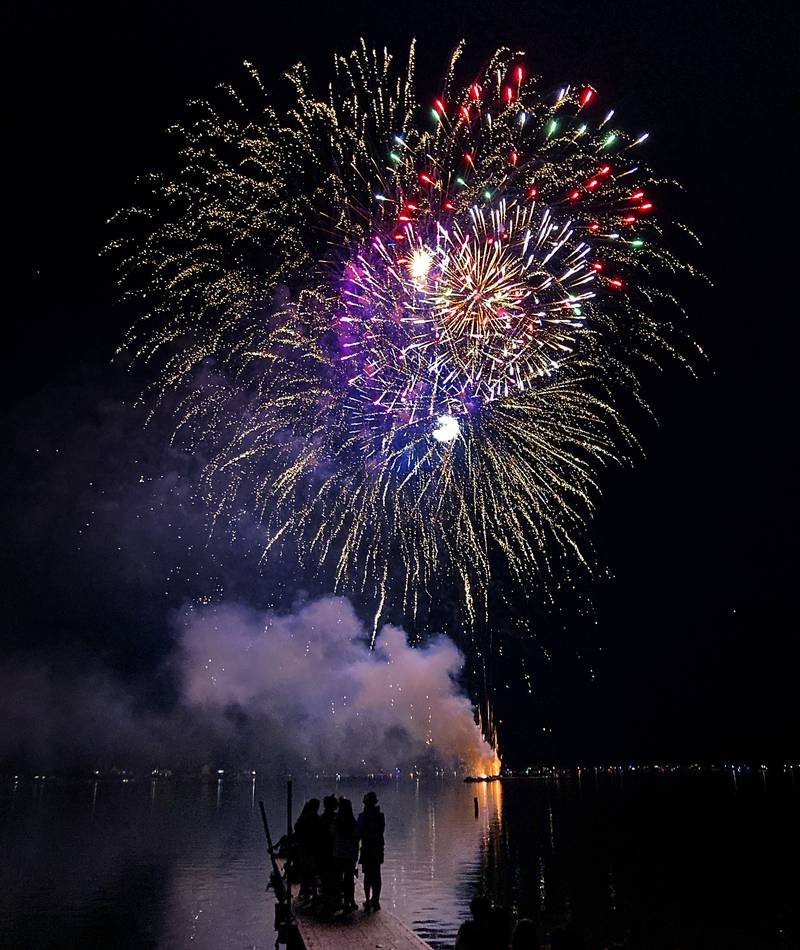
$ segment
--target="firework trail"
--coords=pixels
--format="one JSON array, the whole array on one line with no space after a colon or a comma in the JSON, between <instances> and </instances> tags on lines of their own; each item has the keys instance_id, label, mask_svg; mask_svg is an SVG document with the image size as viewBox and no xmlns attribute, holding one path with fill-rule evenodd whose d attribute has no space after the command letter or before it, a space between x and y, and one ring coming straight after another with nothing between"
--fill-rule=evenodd
<instances>
[{"instance_id":1,"label":"firework trail","mask_svg":"<svg viewBox=\"0 0 800 950\"><path fill-rule=\"evenodd\" d=\"M575 552L596 495L598 468L627 454L633 441L614 404L621 388L640 398L634 365L672 352L660 303L672 299L658 284L685 267L664 246L652 213L659 182L640 164L639 147L647 137L620 131L589 85L569 86L554 95L541 94L521 55L501 48L478 77L461 88L456 80L460 46L452 57L437 99L422 105L414 93L414 47L403 67L364 46L335 62L335 76L325 97L315 95L302 65L287 73L292 89L289 109L273 108L253 67L246 95L225 86L215 101L195 103L189 121L175 129L180 157L173 173L148 178L145 199L126 215L125 236L114 244L126 293L145 298L147 310L124 344L140 359L157 367L156 393L178 399L177 436L207 459L201 489L215 520L252 514L264 524L268 548L291 546L330 570L335 587L367 596L377 606L376 626L390 590L405 611L444 588L457 588L469 618L485 609L493 565L500 563L521 583L550 573L553 556Z\"/></svg>"}]
</instances>

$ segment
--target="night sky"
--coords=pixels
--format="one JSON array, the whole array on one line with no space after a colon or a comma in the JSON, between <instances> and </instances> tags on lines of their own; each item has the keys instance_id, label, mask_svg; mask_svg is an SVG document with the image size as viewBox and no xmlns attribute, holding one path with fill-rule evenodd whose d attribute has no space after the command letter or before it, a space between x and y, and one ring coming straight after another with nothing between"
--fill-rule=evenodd
<instances>
[{"instance_id":1,"label":"night sky","mask_svg":"<svg viewBox=\"0 0 800 950\"><path fill-rule=\"evenodd\" d=\"M3 667L12 671L40 664L69 678L85 666L103 668L150 705L168 704L174 687L162 666L173 645L171 618L186 600L206 592L264 606L291 580L259 575L256 551L207 540L202 512L191 501L196 462L169 448L167 419L144 428L144 412L131 407L143 380L112 359L131 316L117 304L112 264L97 254L110 235L104 221L131 198L135 176L162 164L170 152L164 128L181 117L185 100L207 95L218 81L237 81L242 59L254 61L268 83L300 58L326 77L333 49L347 51L360 36L400 52L418 37L419 90L433 97L446 55L462 35L468 42L467 62L477 65L500 43L523 49L547 88L589 80L628 129L649 129L648 160L686 187L673 209L705 242L691 261L712 280L679 287L692 334L707 354L691 374L673 364L645 379L657 420L629 415L644 450L634 466L607 471L592 537L598 574L557 595L557 610L542 606L527 616L535 637L519 642L510 635L493 673L503 743L512 761L786 760L798 750L795 411L798 334L790 234L798 175L792 132L796 114L795 37L788 4L511 2L286 4L278 13L266 3L145 2L104 4L15 3L4 28L5 236L2 489ZM306 577L300 586L323 593L325 584Z\"/></svg>"}]
</instances>

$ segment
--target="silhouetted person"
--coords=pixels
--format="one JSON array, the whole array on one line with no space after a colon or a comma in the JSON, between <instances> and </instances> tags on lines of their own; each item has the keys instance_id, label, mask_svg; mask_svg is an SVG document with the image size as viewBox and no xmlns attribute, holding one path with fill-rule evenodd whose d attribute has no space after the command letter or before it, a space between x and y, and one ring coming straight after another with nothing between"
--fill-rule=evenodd
<instances>
[{"instance_id":1,"label":"silhouetted person","mask_svg":"<svg viewBox=\"0 0 800 950\"><path fill-rule=\"evenodd\" d=\"M384 842L385 818L378 805L376 792L370 791L363 798L364 809L358 819L358 828L361 841L360 861L364 873L365 910L379 910L382 884L380 867L384 860Z\"/></svg>"},{"instance_id":2,"label":"silhouetted person","mask_svg":"<svg viewBox=\"0 0 800 950\"><path fill-rule=\"evenodd\" d=\"M359 828L353 812L351 800L341 797L339 800L338 811L333 822L334 838L334 860L337 871L339 887L342 893L344 913L348 913L356 909L354 893L356 868L359 852Z\"/></svg>"},{"instance_id":3,"label":"silhouetted person","mask_svg":"<svg viewBox=\"0 0 800 950\"><path fill-rule=\"evenodd\" d=\"M310 799L304 806L294 826L294 858L296 862L296 870L300 883L300 899L309 899L316 896L317 871L317 845L320 819L318 812L320 803L318 799Z\"/></svg>"},{"instance_id":4,"label":"silhouetted person","mask_svg":"<svg viewBox=\"0 0 800 950\"><path fill-rule=\"evenodd\" d=\"M525 918L518 921L513 934L511 945L511 950L539 950L540 946L536 924L530 919Z\"/></svg>"},{"instance_id":5,"label":"silhouetted person","mask_svg":"<svg viewBox=\"0 0 800 950\"><path fill-rule=\"evenodd\" d=\"M513 927L513 916L511 911L504 907L495 905L490 909L488 917L488 941L486 945L487 950L508 950L511 942Z\"/></svg>"},{"instance_id":6,"label":"silhouetted person","mask_svg":"<svg viewBox=\"0 0 800 950\"><path fill-rule=\"evenodd\" d=\"M334 824L338 802L335 795L330 795L323 798L323 811L319 820L317 842L317 864L323 899L329 910L333 911L339 903L339 892L337 874L334 859Z\"/></svg>"},{"instance_id":7,"label":"silhouetted person","mask_svg":"<svg viewBox=\"0 0 800 950\"><path fill-rule=\"evenodd\" d=\"M459 928L456 939L456 950L483 950L490 946L490 920L492 909L491 901L483 895L477 895L470 901L470 908L472 919L463 923Z\"/></svg>"}]
</instances>

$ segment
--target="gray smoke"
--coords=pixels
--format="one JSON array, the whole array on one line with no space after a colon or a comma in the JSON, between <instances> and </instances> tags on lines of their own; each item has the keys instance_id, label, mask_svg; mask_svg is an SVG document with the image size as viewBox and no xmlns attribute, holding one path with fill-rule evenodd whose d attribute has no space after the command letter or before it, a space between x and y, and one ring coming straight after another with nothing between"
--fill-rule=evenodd
<instances>
[{"instance_id":1,"label":"gray smoke","mask_svg":"<svg viewBox=\"0 0 800 950\"><path fill-rule=\"evenodd\" d=\"M400 628L386 625L380 632L374 652L369 649L367 633L347 599L330 597L314 601L290 615L260 614L234 604L197 614L187 624L182 643L185 703L210 713L239 709L253 722L263 723L282 757L297 754L313 766L364 772L423 763L449 765L459 761L475 769L493 756L474 722L471 705L455 682L464 660L452 641L442 636L413 649Z\"/></svg>"},{"instance_id":2,"label":"gray smoke","mask_svg":"<svg viewBox=\"0 0 800 950\"><path fill-rule=\"evenodd\" d=\"M387 625L380 631L374 650L370 650L367 631L346 598L328 597L309 602L288 614L256 611L240 604L227 603L184 612L168 671L179 686L176 701L169 710L157 712L144 706L137 693L98 667L59 668L57 662L10 668L0 675L0 755L48 766L74 760L120 765L140 763L155 766L239 765L328 770L354 774L399 768L461 765L474 773L490 770L494 755L475 724L470 702L457 683L464 658L450 639L441 636L411 648L402 629Z\"/></svg>"}]
</instances>

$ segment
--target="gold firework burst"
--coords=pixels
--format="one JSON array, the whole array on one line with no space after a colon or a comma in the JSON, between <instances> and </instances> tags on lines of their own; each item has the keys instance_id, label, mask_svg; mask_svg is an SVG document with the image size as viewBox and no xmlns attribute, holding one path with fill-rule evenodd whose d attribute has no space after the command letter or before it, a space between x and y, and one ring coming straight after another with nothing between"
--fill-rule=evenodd
<instances>
[{"instance_id":1,"label":"gold firework burst","mask_svg":"<svg viewBox=\"0 0 800 950\"><path fill-rule=\"evenodd\" d=\"M389 589L410 608L446 584L458 589L470 616L485 602L494 564L501 557L522 582L547 571L552 550L574 551L597 494L596 469L625 454L631 440L613 400L622 383L638 398L634 359L671 351L656 304L671 297L656 280L684 268L661 241L650 192L659 185L634 155L646 136L629 136L596 110L594 89L568 86L555 97L542 97L518 54L499 49L478 78L459 88L455 78L460 46L451 59L439 97L426 109L414 95L414 46L403 71L362 43L360 50L335 60L336 75L326 98L314 94L303 66L289 71L295 100L285 113L272 108L255 69L248 69L256 90L243 94L225 86L217 101L197 104L191 120L177 128L180 162L175 174L149 178L142 204L128 213L125 237L114 243L126 291L149 303L125 344L138 358L159 364L156 392L179 394L178 433L208 457L202 489L215 519L247 512L265 524L269 550L292 541L331 572L336 587L366 592L382 611Z\"/></svg>"}]
</instances>

